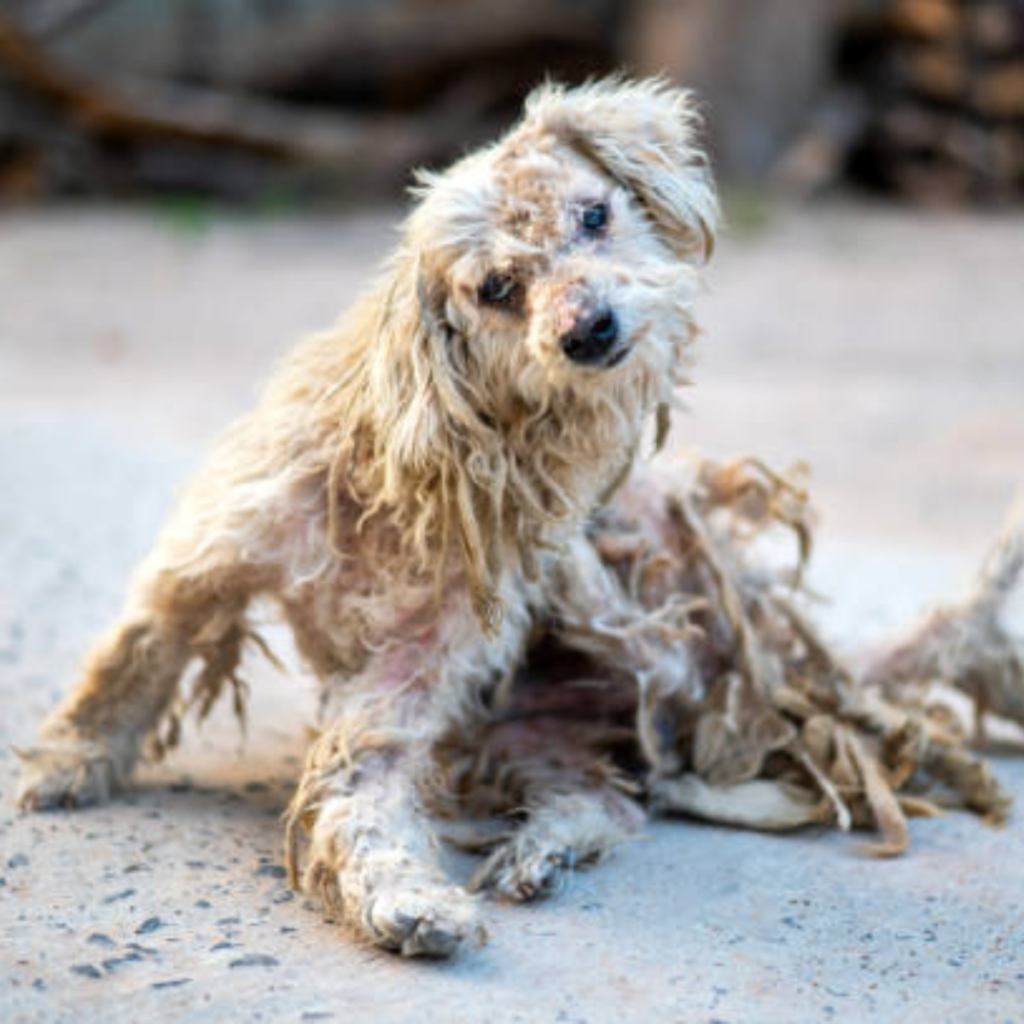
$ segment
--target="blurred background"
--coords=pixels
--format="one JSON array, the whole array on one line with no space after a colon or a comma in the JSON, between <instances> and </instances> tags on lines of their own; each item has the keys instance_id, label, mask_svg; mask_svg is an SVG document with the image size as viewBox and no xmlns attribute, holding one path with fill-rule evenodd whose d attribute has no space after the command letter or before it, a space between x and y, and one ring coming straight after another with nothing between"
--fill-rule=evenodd
<instances>
[{"instance_id":1,"label":"blurred background","mask_svg":"<svg viewBox=\"0 0 1024 1024\"><path fill-rule=\"evenodd\" d=\"M324 0L1 0L0 5L0 199L188 192L246 202L395 193L413 164L444 162L508 124L526 91L546 75L572 82L619 69L639 74L663 72L698 89L708 113L709 139L722 178L807 196L851 182L925 203L1014 199L1024 187L1024 2L1020 0Z\"/></svg>"},{"instance_id":2,"label":"blurred background","mask_svg":"<svg viewBox=\"0 0 1024 1024\"><path fill-rule=\"evenodd\" d=\"M847 533L959 544L990 534L1024 469L1024 215L1024 0L111 0L0 0L0 415L60 421L78 439L89 423L113 422L122 437L201 444L248 404L279 352L344 309L391 246L414 165L440 166L507 127L529 89L548 76L573 83L614 71L667 75L696 89L725 203L725 225L703 305L700 365L676 437L723 455L752 450L781 464L807 458L826 519Z\"/></svg>"},{"instance_id":3,"label":"blurred background","mask_svg":"<svg viewBox=\"0 0 1024 1024\"><path fill-rule=\"evenodd\" d=\"M438 166L496 134L515 117L524 94L547 75L572 82L616 70L663 74L697 89L726 213L699 307L697 364L662 465L690 444L720 458L752 453L779 467L806 459L821 523L810 582L833 602L820 608L822 627L845 647L906 619L921 603L949 597L995 534L1024 470L1024 0L0 0L0 707L0 842L4 855L0 917L0 1020L283 1019L410 1020L453 1006L449 1019L537 1019L537 1004L570 1019L1018 1020L1021 881L1018 830L982 831L957 815L915 832L912 858L871 872L844 841L827 850L727 832L688 833L686 873L671 828L570 887L550 909L488 913L492 952L442 975L367 960L283 889L277 827L302 757L299 739L316 712L313 689L255 659L242 673L253 685L253 713L243 758L226 708L125 802L81 816L18 817L13 808L14 754L69 685L83 652L123 605L128 579L214 435L248 407L280 354L347 308L395 244L412 166ZM99 957L146 931L146 964ZM230 972L239 942L279 967Z\"/></svg>"}]
</instances>

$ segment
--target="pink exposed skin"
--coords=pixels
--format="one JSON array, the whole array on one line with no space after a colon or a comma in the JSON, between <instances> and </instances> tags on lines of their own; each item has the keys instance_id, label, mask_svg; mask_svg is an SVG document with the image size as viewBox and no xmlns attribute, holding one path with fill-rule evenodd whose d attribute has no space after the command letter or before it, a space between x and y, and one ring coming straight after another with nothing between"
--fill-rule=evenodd
<instances>
[{"instance_id":1,"label":"pink exposed skin","mask_svg":"<svg viewBox=\"0 0 1024 1024\"><path fill-rule=\"evenodd\" d=\"M593 296L589 295L582 284L576 282L564 289L563 298L556 303L558 312L554 324L555 333L560 336L572 331L578 324L592 313L597 304Z\"/></svg>"}]
</instances>

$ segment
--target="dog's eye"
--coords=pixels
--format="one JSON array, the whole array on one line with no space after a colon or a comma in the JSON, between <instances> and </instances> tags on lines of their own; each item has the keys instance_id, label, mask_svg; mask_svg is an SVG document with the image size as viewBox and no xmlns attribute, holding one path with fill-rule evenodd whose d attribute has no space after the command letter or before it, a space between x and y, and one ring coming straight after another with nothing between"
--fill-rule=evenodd
<instances>
[{"instance_id":1,"label":"dog's eye","mask_svg":"<svg viewBox=\"0 0 1024 1024\"><path fill-rule=\"evenodd\" d=\"M581 224L587 232L596 234L605 228L608 222L608 206L603 203L595 203L584 208L580 217Z\"/></svg>"},{"instance_id":2,"label":"dog's eye","mask_svg":"<svg viewBox=\"0 0 1024 1024\"><path fill-rule=\"evenodd\" d=\"M478 297L481 302L490 305L504 305L510 302L514 296L517 288L516 278L508 274L490 273L485 279L478 289Z\"/></svg>"}]
</instances>

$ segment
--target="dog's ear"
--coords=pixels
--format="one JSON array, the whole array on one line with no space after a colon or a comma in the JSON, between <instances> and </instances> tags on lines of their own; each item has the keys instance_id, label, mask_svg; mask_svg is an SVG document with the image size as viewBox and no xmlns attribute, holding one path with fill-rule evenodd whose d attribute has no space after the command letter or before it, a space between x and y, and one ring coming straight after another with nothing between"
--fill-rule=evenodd
<instances>
[{"instance_id":1,"label":"dog's ear","mask_svg":"<svg viewBox=\"0 0 1024 1024\"><path fill-rule=\"evenodd\" d=\"M687 259L708 259L712 253L719 206L706 158L695 142L698 119L691 94L660 79L635 81L613 78L570 89L553 83L540 87L528 97L523 127L553 133L601 166L614 179L634 192L677 255Z\"/></svg>"},{"instance_id":2,"label":"dog's ear","mask_svg":"<svg viewBox=\"0 0 1024 1024\"><path fill-rule=\"evenodd\" d=\"M450 356L450 352L456 333L447 316L448 289L441 276L430 272L423 260L417 260L412 271L415 282L418 315L429 342L428 346L440 367Z\"/></svg>"},{"instance_id":3,"label":"dog's ear","mask_svg":"<svg viewBox=\"0 0 1024 1024\"><path fill-rule=\"evenodd\" d=\"M415 251L403 251L393 263L391 275L378 310L379 322L372 327L378 343L370 377L380 404L373 417L379 421L381 435L388 437L388 460L415 471L433 463L449 449L453 432L475 426L478 421L468 401L455 358L457 335L446 317L447 291L443 277L431 268L429 258Z\"/></svg>"},{"instance_id":4,"label":"dog's ear","mask_svg":"<svg viewBox=\"0 0 1024 1024\"><path fill-rule=\"evenodd\" d=\"M416 240L404 247L391 264L391 274L373 305L373 318L365 328L374 341L358 418L369 427L370 449L361 457L377 474L371 486L377 504L398 510L399 526L425 565L435 565L439 574L446 568L446 551L459 549L476 611L486 629L495 628L501 614L497 588L501 567L499 537L502 495L495 482L503 478L501 441L477 409L473 387L460 356L462 338L447 318L448 290L435 255Z\"/></svg>"}]
</instances>

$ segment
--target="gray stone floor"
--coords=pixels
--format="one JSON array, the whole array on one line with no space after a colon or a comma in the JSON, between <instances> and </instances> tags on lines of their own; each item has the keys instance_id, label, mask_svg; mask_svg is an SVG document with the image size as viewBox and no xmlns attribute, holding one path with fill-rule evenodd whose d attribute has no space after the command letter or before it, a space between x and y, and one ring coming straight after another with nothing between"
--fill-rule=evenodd
<instances>
[{"instance_id":1,"label":"gray stone floor","mask_svg":"<svg viewBox=\"0 0 1024 1024\"><path fill-rule=\"evenodd\" d=\"M597 871L579 875L552 901L528 908L488 907L489 943L451 964L404 963L355 944L282 880L279 818L295 778L315 700L309 680L252 663L253 715L244 744L228 714L220 711L165 764L144 770L136 790L109 807L72 814L20 816L13 810L14 744L29 742L35 724L68 685L85 644L115 615L128 575L210 434L240 409L288 339L331 318L389 243L387 212L347 220L212 224L206 233L185 234L143 212L74 211L0 219L0 792L0 1021L785 1021L1018 1021L1024 1019L1024 821L1020 812L998 830L960 813L913 824L913 849L899 861L878 863L857 854L857 838L817 832L778 838L685 823L658 823ZM1024 334L1019 269L1024 263L1024 219L919 218L869 209L827 209L812 215L782 215L759 237L726 239L708 298L704 355L681 434L717 451L754 450L780 461L812 457L825 526L815 582L836 600L821 611L830 632L852 643L905 618L922 602L949 594L980 553L1024 469ZM997 772L1024 795L1024 759L998 758Z\"/></svg>"}]
</instances>

